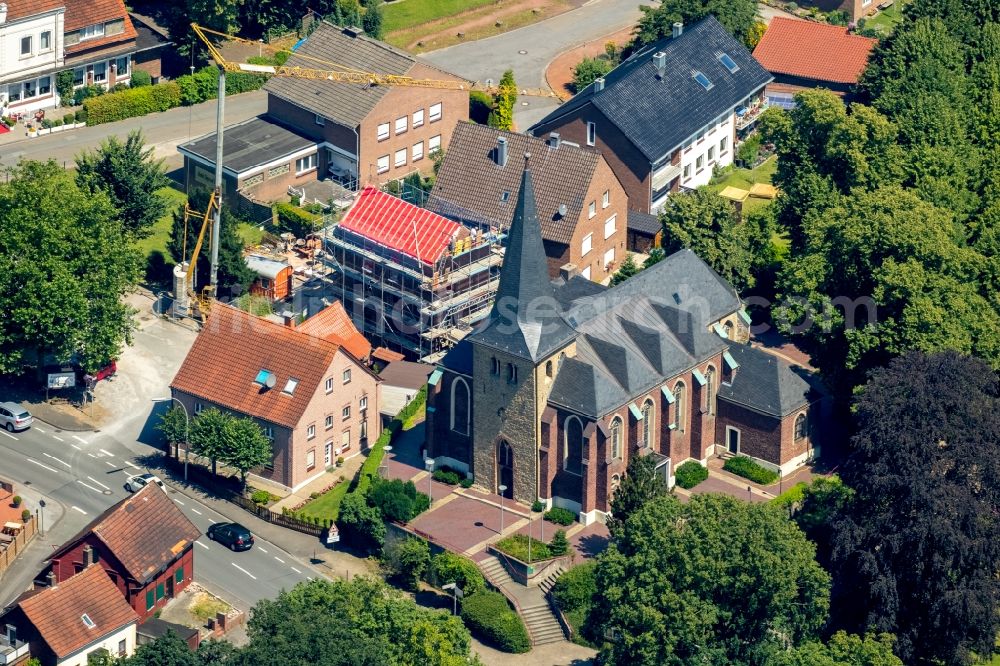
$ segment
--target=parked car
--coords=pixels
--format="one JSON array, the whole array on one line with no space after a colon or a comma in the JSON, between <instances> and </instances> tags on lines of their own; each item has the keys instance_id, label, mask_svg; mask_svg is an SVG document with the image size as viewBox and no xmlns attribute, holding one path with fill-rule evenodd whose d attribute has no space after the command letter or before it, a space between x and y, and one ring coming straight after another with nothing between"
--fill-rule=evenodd
<instances>
[{"instance_id":1,"label":"parked car","mask_svg":"<svg viewBox=\"0 0 1000 666\"><path fill-rule=\"evenodd\" d=\"M10 432L24 430L30 427L33 422L33 418L31 414L19 404L12 402L2 402L0 405L0 424Z\"/></svg>"},{"instance_id":2,"label":"parked car","mask_svg":"<svg viewBox=\"0 0 1000 666\"><path fill-rule=\"evenodd\" d=\"M210 526L207 531L207 536L211 539L219 543L228 547L234 551L244 551L252 548L254 541L254 537L247 528L237 523L215 523Z\"/></svg>"},{"instance_id":3,"label":"parked car","mask_svg":"<svg viewBox=\"0 0 1000 666\"><path fill-rule=\"evenodd\" d=\"M130 492L137 492L150 483L154 483L163 488L164 484L160 478L150 473L144 473L146 474L134 475L129 477L125 484L125 488Z\"/></svg>"}]
</instances>

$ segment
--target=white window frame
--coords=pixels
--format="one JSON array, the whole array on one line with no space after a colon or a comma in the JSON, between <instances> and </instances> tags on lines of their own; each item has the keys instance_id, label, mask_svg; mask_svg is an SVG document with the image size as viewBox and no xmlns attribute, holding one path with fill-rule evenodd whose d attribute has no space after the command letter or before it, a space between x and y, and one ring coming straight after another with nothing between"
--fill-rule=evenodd
<instances>
[{"instance_id":1,"label":"white window frame","mask_svg":"<svg viewBox=\"0 0 1000 666\"><path fill-rule=\"evenodd\" d=\"M729 452L730 432L736 432L737 447L736 454L739 454L742 448L742 434L740 429L727 425L725 433L726 433L725 441L723 447L725 451Z\"/></svg>"},{"instance_id":2,"label":"white window frame","mask_svg":"<svg viewBox=\"0 0 1000 666\"><path fill-rule=\"evenodd\" d=\"M333 427L334 423L333 415L326 415L324 422L324 428L329 429Z\"/></svg>"},{"instance_id":3,"label":"white window frame","mask_svg":"<svg viewBox=\"0 0 1000 666\"><path fill-rule=\"evenodd\" d=\"M408 129L408 123L409 119L407 115L403 115L395 120L394 129L394 134L399 135L405 133Z\"/></svg>"},{"instance_id":4,"label":"white window frame","mask_svg":"<svg viewBox=\"0 0 1000 666\"><path fill-rule=\"evenodd\" d=\"M28 99L36 97L38 93L37 86L37 80L31 80L23 82L23 99Z\"/></svg>"},{"instance_id":5,"label":"white window frame","mask_svg":"<svg viewBox=\"0 0 1000 666\"><path fill-rule=\"evenodd\" d=\"M39 37L39 52L47 52L52 50L52 33L49 29L41 32Z\"/></svg>"},{"instance_id":6,"label":"white window frame","mask_svg":"<svg viewBox=\"0 0 1000 666\"><path fill-rule=\"evenodd\" d=\"M387 140L390 136L390 123L387 122L378 124L377 129L377 140L382 141Z\"/></svg>"},{"instance_id":7,"label":"white window frame","mask_svg":"<svg viewBox=\"0 0 1000 666\"><path fill-rule=\"evenodd\" d=\"M428 154L432 153L436 150L441 150L441 135L437 135L428 139Z\"/></svg>"},{"instance_id":8,"label":"white window frame","mask_svg":"<svg viewBox=\"0 0 1000 666\"><path fill-rule=\"evenodd\" d=\"M315 448L306 451L306 466L307 470L315 469Z\"/></svg>"},{"instance_id":9,"label":"white window frame","mask_svg":"<svg viewBox=\"0 0 1000 666\"><path fill-rule=\"evenodd\" d=\"M333 463L333 440L330 440L325 443L324 448L324 461L326 467L330 467Z\"/></svg>"},{"instance_id":10,"label":"white window frame","mask_svg":"<svg viewBox=\"0 0 1000 666\"><path fill-rule=\"evenodd\" d=\"M316 434L316 428L315 424L310 424L307 428L307 439L311 439L315 438Z\"/></svg>"},{"instance_id":11,"label":"white window frame","mask_svg":"<svg viewBox=\"0 0 1000 666\"><path fill-rule=\"evenodd\" d=\"M707 154L708 163L712 163L715 159L715 145L708 147Z\"/></svg>"},{"instance_id":12,"label":"white window frame","mask_svg":"<svg viewBox=\"0 0 1000 666\"><path fill-rule=\"evenodd\" d=\"M346 429L342 431L342 436L341 451L350 449L351 445L351 440L350 429Z\"/></svg>"},{"instance_id":13,"label":"white window frame","mask_svg":"<svg viewBox=\"0 0 1000 666\"><path fill-rule=\"evenodd\" d=\"M596 123L587 121L587 137L586 141L588 146L594 146L596 143Z\"/></svg>"},{"instance_id":14,"label":"white window frame","mask_svg":"<svg viewBox=\"0 0 1000 666\"><path fill-rule=\"evenodd\" d=\"M131 74L131 58L127 55L115 58L115 71L116 79L130 78ZM120 63L124 61L125 65L123 69L120 64Z\"/></svg>"},{"instance_id":15,"label":"white window frame","mask_svg":"<svg viewBox=\"0 0 1000 666\"><path fill-rule=\"evenodd\" d=\"M607 208L610 204L610 190L605 190L602 196L602 208Z\"/></svg>"},{"instance_id":16,"label":"white window frame","mask_svg":"<svg viewBox=\"0 0 1000 666\"><path fill-rule=\"evenodd\" d=\"M701 171L704 167L705 162L705 158L704 154L697 156L695 164L696 172Z\"/></svg>"},{"instance_id":17,"label":"white window frame","mask_svg":"<svg viewBox=\"0 0 1000 666\"><path fill-rule=\"evenodd\" d=\"M82 41L99 38L105 35L105 23L99 23L83 27L79 31L80 37L78 38Z\"/></svg>"},{"instance_id":18,"label":"white window frame","mask_svg":"<svg viewBox=\"0 0 1000 666\"><path fill-rule=\"evenodd\" d=\"M414 129L423 126L424 122L424 109L422 108L412 113L412 126Z\"/></svg>"},{"instance_id":19,"label":"white window frame","mask_svg":"<svg viewBox=\"0 0 1000 666\"><path fill-rule=\"evenodd\" d=\"M390 167L390 159L389 155L384 155L377 158L377 173L381 174L389 171Z\"/></svg>"},{"instance_id":20,"label":"white window frame","mask_svg":"<svg viewBox=\"0 0 1000 666\"><path fill-rule=\"evenodd\" d=\"M394 167L398 168L406 166L407 162L407 151L406 147L395 151L394 156L394 162L393 160Z\"/></svg>"},{"instance_id":21,"label":"white window frame","mask_svg":"<svg viewBox=\"0 0 1000 666\"><path fill-rule=\"evenodd\" d=\"M686 180L690 179L692 166L689 162L688 164L684 165L683 170L683 179Z\"/></svg>"},{"instance_id":22,"label":"white window frame","mask_svg":"<svg viewBox=\"0 0 1000 666\"><path fill-rule=\"evenodd\" d=\"M38 79L38 95L47 95L51 93L51 76L43 76ZM43 86L43 80L45 83Z\"/></svg>"},{"instance_id":23,"label":"white window frame","mask_svg":"<svg viewBox=\"0 0 1000 666\"><path fill-rule=\"evenodd\" d=\"M352 372L350 368L346 368L342 373L342 384L346 385L350 383L352 378Z\"/></svg>"},{"instance_id":24,"label":"white window frame","mask_svg":"<svg viewBox=\"0 0 1000 666\"><path fill-rule=\"evenodd\" d=\"M603 256L603 265L606 269L607 267L615 262L615 248L611 247L605 252Z\"/></svg>"},{"instance_id":25,"label":"white window frame","mask_svg":"<svg viewBox=\"0 0 1000 666\"><path fill-rule=\"evenodd\" d=\"M728 137L722 137L720 141L719 146L720 156L726 153L728 144Z\"/></svg>"},{"instance_id":26,"label":"white window frame","mask_svg":"<svg viewBox=\"0 0 1000 666\"><path fill-rule=\"evenodd\" d=\"M108 82L108 62L98 62L93 65L93 80L94 84L104 83ZM98 78L98 68L103 68L103 74L102 78Z\"/></svg>"},{"instance_id":27,"label":"white window frame","mask_svg":"<svg viewBox=\"0 0 1000 666\"><path fill-rule=\"evenodd\" d=\"M295 165L296 171L296 175L300 175L317 169L318 161L318 153L314 153L297 159Z\"/></svg>"},{"instance_id":28,"label":"white window frame","mask_svg":"<svg viewBox=\"0 0 1000 666\"><path fill-rule=\"evenodd\" d=\"M582 239L581 250L581 257L585 256L592 250L593 246L593 233L589 233Z\"/></svg>"},{"instance_id":29,"label":"white window frame","mask_svg":"<svg viewBox=\"0 0 1000 666\"><path fill-rule=\"evenodd\" d=\"M359 411L363 411L367 409L367 396L362 396L359 400Z\"/></svg>"},{"instance_id":30,"label":"white window frame","mask_svg":"<svg viewBox=\"0 0 1000 666\"><path fill-rule=\"evenodd\" d=\"M615 416L610 423L611 445L611 456L613 460L621 460L623 456L623 440L625 439L624 426L624 422L620 417Z\"/></svg>"},{"instance_id":31,"label":"white window frame","mask_svg":"<svg viewBox=\"0 0 1000 666\"><path fill-rule=\"evenodd\" d=\"M314 114L314 121L316 125L321 126L325 126L325 119L322 115L318 114Z\"/></svg>"},{"instance_id":32,"label":"white window frame","mask_svg":"<svg viewBox=\"0 0 1000 666\"><path fill-rule=\"evenodd\" d=\"M430 105L429 110L428 116L431 123L438 121L442 118L443 112L443 103L439 102L438 103Z\"/></svg>"},{"instance_id":33,"label":"white window frame","mask_svg":"<svg viewBox=\"0 0 1000 666\"><path fill-rule=\"evenodd\" d=\"M596 215L596 201L593 201L588 204L588 219L593 219Z\"/></svg>"},{"instance_id":34,"label":"white window frame","mask_svg":"<svg viewBox=\"0 0 1000 666\"><path fill-rule=\"evenodd\" d=\"M20 37L19 48L19 53L21 58L26 58L31 57L34 53L34 44L33 35L24 35ZM25 51L25 45L27 45L27 51Z\"/></svg>"},{"instance_id":35,"label":"white window frame","mask_svg":"<svg viewBox=\"0 0 1000 666\"><path fill-rule=\"evenodd\" d=\"M326 379L325 384L325 392L328 394L332 392L334 388L334 381L332 377Z\"/></svg>"},{"instance_id":36,"label":"white window frame","mask_svg":"<svg viewBox=\"0 0 1000 666\"><path fill-rule=\"evenodd\" d=\"M616 231L616 221L617 215L615 214L608 218L605 222L604 227L604 238L607 239L614 235Z\"/></svg>"},{"instance_id":37,"label":"white window frame","mask_svg":"<svg viewBox=\"0 0 1000 666\"><path fill-rule=\"evenodd\" d=\"M351 415L351 405L347 405L342 408L342 421L350 420Z\"/></svg>"},{"instance_id":38,"label":"white window frame","mask_svg":"<svg viewBox=\"0 0 1000 666\"><path fill-rule=\"evenodd\" d=\"M423 159L424 155L424 145L422 140L412 145L411 152L411 162L415 162Z\"/></svg>"}]
</instances>

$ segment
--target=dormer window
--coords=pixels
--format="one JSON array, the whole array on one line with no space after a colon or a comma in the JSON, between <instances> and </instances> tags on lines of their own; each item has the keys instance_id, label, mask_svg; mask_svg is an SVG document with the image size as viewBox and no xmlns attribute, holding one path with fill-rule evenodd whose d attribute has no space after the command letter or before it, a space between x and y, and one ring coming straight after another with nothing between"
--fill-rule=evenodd
<instances>
[{"instance_id":1,"label":"dormer window","mask_svg":"<svg viewBox=\"0 0 1000 666\"><path fill-rule=\"evenodd\" d=\"M711 89L714 85L708 78L706 75L699 71L693 71L692 74L692 78L703 87L706 91Z\"/></svg>"},{"instance_id":2,"label":"dormer window","mask_svg":"<svg viewBox=\"0 0 1000 666\"><path fill-rule=\"evenodd\" d=\"M717 57L724 67L731 73L736 73L740 68L735 62L728 54L721 52L717 53Z\"/></svg>"},{"instance_id":3,"label":"dormer window","mask_svg":"<svg viewBox=\"0 0 1000 666\"><path fill-rule=\"evenodd\" d=\"M105 23L100 23L84 27L80 31L80 41L98 38L105 35Z\"/></svg>"}]
</instances>

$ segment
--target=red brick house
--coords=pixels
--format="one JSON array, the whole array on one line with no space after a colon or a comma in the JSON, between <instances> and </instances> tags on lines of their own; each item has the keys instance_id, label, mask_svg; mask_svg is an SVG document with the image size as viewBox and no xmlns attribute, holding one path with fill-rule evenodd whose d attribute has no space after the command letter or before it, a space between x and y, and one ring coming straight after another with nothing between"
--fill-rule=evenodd
<instances>
[{"instance_id":1,"label":"red brick house","mask_svg":"<svg viewBox=\"0 0 1000 666\"><path fill-rule=\"evenodd\" d=\"M163 489L155 484L151 484L110 508L52 554L49 569L57 585L91 566L102 568L142 621L149 617L191 583L194 569L194 543L201 535L200 531L174 504Z\"/></svg>"},{"instance_id":2,"label":"red brick house","mask_svg":"<svg viewBox=\"0 0 1000 666\"><path fill-rule=\"evenodd\" d=\"M847 99L863 72L877 40L850 33L846 27L837 26L775 16L754 52L754 58L774 76L774 81L768 84L765 91L769 104L788 109L794 106L793 95L801 90L815 88L825 88Z\"/></svg>"},{"instance_id":3,"label":"red brick house","mask_svg":"<svg viewBox=\"0 0 1000 666\"><path fill-rule=\"evenodd\" d=\"M136 626L140 618L122 596L104 568L95 564L49 587L32 590L21 595L0 618L3 635L0 639L0 664L20 664L33 657L46 666L86 666L89 655L102 652L115 657L124 657L132 654L136 646Z\"/></svg>"},{"instance_id":4,"label":"red brick house","mask_svg":"<svg viewBox=\"0 0 1000 666\"><path fill-rule=\"evenodd\" d=\"M212 407L257 421L273 444L273 462L250 473L295 490L319 476L339 458L356 455L379 436L379 378L348 351L349 347L326 330L318 335L311 326L304 331L259 317L217 302L171 384L172 395L184 404L192 418L205 409Z\"/></svg>"}]
</instances>

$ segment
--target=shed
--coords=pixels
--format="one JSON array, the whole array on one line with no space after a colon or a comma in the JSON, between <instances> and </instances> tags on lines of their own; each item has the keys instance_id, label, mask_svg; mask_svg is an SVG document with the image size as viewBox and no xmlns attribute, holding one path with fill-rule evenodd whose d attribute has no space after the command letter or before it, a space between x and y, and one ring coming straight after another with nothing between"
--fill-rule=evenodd
<instances>
[{"instance_id":1,"label":"shed","mask_svg":"<svg viewBox=\"0 0 1000 666\"><path fill-rule=\"evenodd\" d=\"M293 271L291 265L285 261L257 254L250 254L245 259L246 264L257 276L251 287L251 293L261 296L273 301L283 299L291 295L292 289L292 277Z\"/></svg>"},{"instance_id":2,"label":"shed","mask_svg":"<svg viewBox=\"0 0 1000 666\"><path fill-rule=\"evenodd\" d=\"M389 363L378 376L382 379L381 389L380 412L385 420L391 419L406 405L427 382L430 374L434 370L434 366L423 363L400 360Z\"/></svg>"}]
</instances>

